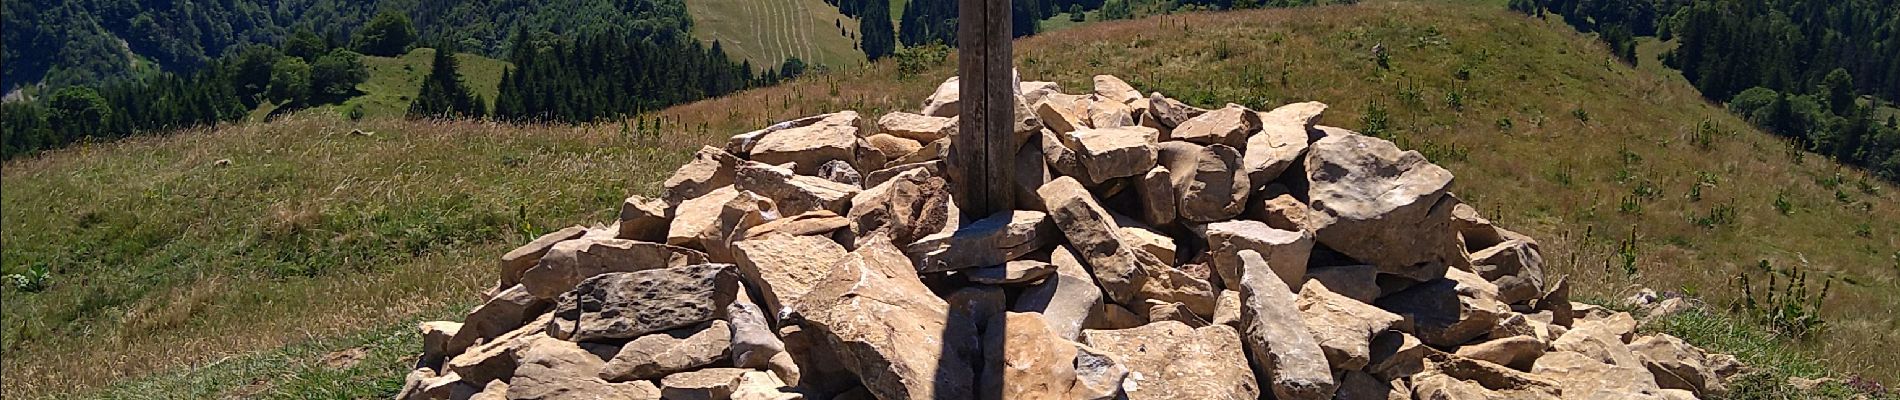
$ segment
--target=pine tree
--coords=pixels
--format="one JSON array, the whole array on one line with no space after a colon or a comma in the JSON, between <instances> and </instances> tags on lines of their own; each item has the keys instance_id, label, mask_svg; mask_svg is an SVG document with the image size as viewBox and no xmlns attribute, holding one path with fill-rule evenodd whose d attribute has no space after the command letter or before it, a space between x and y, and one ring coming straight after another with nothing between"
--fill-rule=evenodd
<instances>
[{"instance_id":1,"label":"pine tree","mask_svg":"<svg viewBox=\"0 0 1900 400\"><path fill-rule=\"evenodd\" d=\"M859 31L862 36L861 42L863 51L869 59L874 61L890 55L895 51L896 37L890 18L889 9L889 0L864 0L865 7L859 18Z\"/></svg>"},{"instance_id":2,"label":"pine tree","mask_svg":"<svg viewBox=\"0 0 1900 400\"><path fill-rule=\"evenodd\" d=\"M463 118L480 117L485 115L485 107L479 98L475 97L462 81L458 72L458 64L454 56L454 52L446 46L438 46L429 74L425 79L419 93L408 110L408 115L412 117Z\"/></svg>"}]
</instances>

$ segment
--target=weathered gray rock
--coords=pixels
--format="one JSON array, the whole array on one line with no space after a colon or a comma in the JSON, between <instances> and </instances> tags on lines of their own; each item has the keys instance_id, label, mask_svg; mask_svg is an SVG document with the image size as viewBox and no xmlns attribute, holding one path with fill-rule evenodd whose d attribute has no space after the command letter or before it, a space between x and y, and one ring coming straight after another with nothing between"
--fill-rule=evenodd
<instances>
[{"instance_id":1,"label":"weathered gray rock","mask_svg":"<svg viewBox=\"0 0 1900 400\"><path fill-rule=\"evenodd\" d=\"M1155 226L1162 226L1173 223L1178 213L1178 208L1171 173L1165 166L1159 165L1140 176L1134 187L1142 206L1140 215L1143 221Z\"/></svg>"},{"instance_id":2,"label":"weathered gray rock","mask_svg":"<svg viewBox=\"0 0 1900 400\"><path fill-rule=\"evenodd\" d=\"M1424 370L1424 360L1426 351L1431 350L1415 337L1407 333L1396 331L1389 331L1375 337L1370 344L1370 361L1366 370L1381 379L1388 380L1397 379L1411 376Z\"/></svg>"},{"instance_id":3,"label":"weathered gray rock","mask_svg":"<svg viewBox=\"0 0 1900 400\"><path fill-rule=\"evenodd\" d=\"M677 206L687 200L703 196L719 188L731 185L740 159L724 150L710 146L703 146L688 163L684 165L662 183L663 191L662 199L672 206Z\"/></svg>"},{"instance_id":4,"label":"weathered gray rock","mask_svg":"<svg viewBox=\"0 0 1900 400\"><path fill-rule=\"evenodd\" d=\"M1278 184L1270 184L1264 191L1252 195L1247 213L1248 218L1264 222L1275 229L1312 232L1314 228L1310 208L1289 194L1285 186ZM1256 184L1261 181L1251 181Z\"/></svg>"},{"instance_id":5,"label":"weathered gray rock","mask_svg":"<svg viewBox=\"0 0 1900 400\"><path fill-rule=\"evenodd\" d=\"M910 255L920 274L1003 264L1043 247L1058 234L1045 212L1018 210L1002 212L970 223L952 232L939 233L924 237L905 247L906 254Z\"/></svg>"},{"instance_id":6,"label":"weathered gray rock","mask_svg":"<svg viewBox=\"0 0 1900 400\"><path fill-rule=\"evenodd\" d=\"M740 289L737 268L729 264L701 264L692 266L601 274L583 281L572 290L561 296L554 310L554 318L548 330L551 337L574 341L591 341L607 339L630 339L656 332L689 326L713 319L732 302Z\"/></svg>"},{"instance_id":7,"label":"weathered gray rock","mask_svg":"<svg viewBox=\"0 0 1900 400\"><path fill-rule=\"evenodd\" d=\"M1097 282L1115 303L1134 304L1153 267L1164 266L1159 260L1124 243L1117 234L1119 230L1112 217L1077 180L1065 176L1050 183L1037 191L1048 207L1050 216L1077 252L1083 255Z\"/></svg>"},{"instance_id":8,"label":"weathered gray rock","mask_svg":"<svg viewBox=\"0 0 1900 400\"><path fill-rule=\"evenodd\" d=\"M1326 266L1310 267L1306 272L1306 282L1319 282L1334 292L1364 303L1373 303L1382 292L1377 284L1377 268L1369 265L1351 265L1349 266Z\"/></svg>"},{"instance_id":9,"label":"weathered gray rock","mask_svg":"<svg viewBox=\"0 0 1900 400\"><path fill-rule=\"evenodd\" d=\"M1051 263L1055 268L1054 274L1038 284L1025 289L1011 306L1011 311L1040 313L1042 321L1048 324L1050 331L1066 340L1075 340L1092 313L1103 307L1102 293L1078 257L1065 246L1057 245L1051 252Z\"/></svg>"},{"instance_id":10,"label":"weathered gray rock","mask_svg":"<svg viewBox=\"0 0 1900 400\"><path fill-rule=\"evenodd\" d=\"M1326 355L1299 313L1293 292L1286 289L1286 283L1272 272L1265 259L1255 250L1240 250L1239 257L1242 261L1240 284L1242 339L1254 363L1255 373L1277 399L1327 399L1332 397L1336 388Z\"/></svg>"},{"instance_id":11,"label":"weathered gray rock","mask_svg":"<svg viewBox=\"0 0 1900 400\"><path fill-rule=\"evenodd\" d=\"M933 94L925 99L921 114L937 117L958 117L960 109L960 85L958 77L952 76L942 83L938 85Z\"/></svg>"},{"instance_id":12,"label":"weathered gray rock","mask_svg":"<svg viewBox=\"0 0 1900 400\"><path fill-rule=\"evenodd\" d=\"M668 375L659 382L661 397L670 400L729 400L737 390L746 373L754 371L737 368L708 368L703 370L687 371Z\"/></svg>"},{"instance_id":13,"label":"weathered gray rock","mask_svg":"<svg viewBox=\"0 0 1900 400\"><path fill-rule=\"evenodd\" d=\"M1242 148L1248 146L1248 137L1261 129L1261 120L1258 113L1243 106L1231 103L1220 109L1209 111L1179 124L1172 129L1171 139L1183 140L1203 145L1221 144L1234 148Z\"/></svg>"},{"instance_id":14,"label":"weathered gray rock","mask_svg":"<svg viewBox=\"0 0 1900 400\"><path fill-rule=\"evenodd\" d=\"M1702 397L1716 397L1726 394L1727 391L1723 381L1710 366L1709 357L1705 352L1673 336L1665 334L1654 334L1638 338L1629 345L1630 350L1635 353L1645 366L1653 374L1660 388L1688 390Z\"/></svg>"},{"instance_id":15,"label":"weathered gray rock","mask_svg":"<svg viewBox=\"0 0 1900 400\"><path fill-rule=\"evenodd\" d=\"M516 368L516 356L518 348L538 338L545 337L544 328L551 316L543 313L533 321L519 328L469 348L460 354L452 356L442 367L444 374L452 373L473 384L479 385L496 379L507 379Z\"/></svg>"},{"instance_id":16,"label":"weathered gray rock","mask_svg":"<svg viewBox=\"0 0 1900 400\"><path fill-rule=\"evenodd\" d=\"M737 299L727 308L726 317L732 329L729 357L734 367L771 370L781 381L795 384L801 381L802 373L783 341L775 334L762 309L747 299Z\"/></svg>"},{"instance_id":17,"label":"weathered gray rock","mask_svg":"<svg viewBox=\"0 0 1900 400\"><path fill-rule=\"evenodd\" d=\"M1522 371L1528 371L1537 359L1543 355L1546 347L1546 343L1533 336L1511 336L1459 347L1454 354L1459 356L1510 367Z\"/></svg>"},{"instance_id":18,"label":"weathered gray rock","mask_svg":"<svg viewBox=\"0 0 1900 400\"><path fill-rule=\"evenodd\" d=\"M526 288L521 285L517 285L501 292L465 315L464 322L451 337L444 348L444 355L457 354L481 341L491 341L502 335L520 328L525 324L548 310L550 302L530 294Z\"/></svg>"},{"instance_id":19,"label":"weathered gray rock","mask_svg":"<svg viewBox=\"0 0 1900 400\"><path fill-rule=\"evenodd\" d=\"M840 362L859 377L866 388L880 399L972 398L975 381L973 360L964 357L974 348L944 348L963 341L945 343L949 310L946 302L932 294L920 281L908 259L887 242L880 239L868 243L834 266L833 270L799 302L797 312L805 319L803 324L819 333L828 347L836 351Z\"/></svg>"},{"instance_id":20,"label":"weathered gray rock","mask_svg":"<svg viewBox=\"0 0 1900 400\"><path fill-rule=\"evenodd\" d=\"M949 136L955 132L956 124L955 118L945 117L940 117L902 112L893 112L880 117L877 122L879 130L883 133L918 142L930 142Z\"/></svg>"},{"instance_id":21,"label":"weathered gray rock","mask_svg":"<svg viewBox=\"0 0 1900 400\"><path fill-rule=\"evenodd\" d=\"M1151 94L1149 98L1149 116L1153 117L1161 127L1171 129L1177 127L1178 125L1207 112L1206 110L1189 106L1174 99L1166 97L1157 92Z\"/></svg>"},{"instance_id":22,"label":"weathered gray rock","mask_svg":"<svg viewBox=\"0 0 1900 400\"><path fill-rule=\"evenodd\" d=\"M536 298L551 299L572 288L584 279L605 273L616 272L628 272L675 267L707 262L709 256L688 248L622 239L580 239L562 242L554 246L542 259L540 263L523 273L521 286Z\"/></svg>"},{"instance_id":23,"label":"weathered gray rock","mask_svg":"<svg viewBox=\"0 0 1900 400\"><path fill-rule=\"evenodd\" d=\"M1130 103L1143 98L1140 92L1124 81L1117 77L1110 75L1097 75L1093 77L1094 89L1094 94L1106 100L1122 103Z\"/></svg>"},{"instance_id":24,"label":"weathered gray rock","mask_svg":"<svg viewBox=\"0 0 1900 400\"><path fill-rule=\"evenodd\" d=\"M1148 301L1160 301L1164 303L1180 303L1200 319L1204 320L1213 314L1217 304L1218 290L1207 280L1186 271L1158 263L1148 266L1149 277L1142 285L1137 300ZM1144 259L1152 259L1151 255Z\"/></svg>"},{"instance_id":25,"label":"weathered gray rock","mask_svg":"<svg viewBox=\"0 0 1900 400\"><path fill-rule=\"evenodd\" d=\"M1119 226L1118 235L1126 242L1166 263L1172 263L1176 260L1178 248L1173 239L1151 229L1141 226L1138 221L1124 219L1124 221L1117 221ZM1202 279L1208 278L1201 275Z\"/></svg>"},{"instance_id":26,"label":"weathered gray rock","mask_svg":"<svg viewBox=\"0 0 1900 400\"><path fill-rule=\"evenodd\" d=\"M741 192L732 185L717 188L703 195L682 201L672 211L674 217L669 226L665 244L693 248L704 251L704 242L718 238L720 233L716 228L719 221L719 216L730 202L741 197ZM756 197L755 194L746 197Z\"/></svg>"},{"instance_id":27,"label":"weathered gray rock","mask_svg":"<svg viewBox=\"0 0 1900 400\"><path fill-rule=\"evenodd\" d=\"M1246 208L1246 201L1252 189L1246 174L1241 173L1242 163L1241 154L1236 148L1221 144L1202 146L1183 146L1183 142L1169 142L1157 153L1162 165L1166 165L1172 175L1180 219L1198 222L1211 222L1227 220L1239 216Z\"/></svg>"},{"instance_id":28,"label":"weathered gray rock","mask_svg":"<svg viewBox=\"0 0 1900 400\"><path fill-rule=\"evenodd\" d=\"M1423 399L1554 400L1561 398L1568 399L1573 398L1567 389L1560 389L1558 384L1548 379L1508 369L1492 363L1482 362L1440 352L1432 351L1426 370L1412 378L1415 398Z\"/></svg>"},{"instance_id":29,"label":"weathered gray rock","mask_svg":"<svg viewBox=\"0 0 1900 400\"><path fill-rule=\"evenodd\" d=\"M1662 399L1662 390L1657 384L1653 375L1641 365L1629 366L1603 362L1591 356L1572 351L1558 350L1544 355L1535 362L1532 373L1557 382L1565 399L1609 400L1614 399Z\"/></svg>"},{"instance_id":30,"label":"weathered gray rock","mask_svg":"<svg viewBox=\"0 0 1900 400\"><path fill-rule=\"evenodd\" d=\"M1411 391L1406 387L1404 380L1383 381L1366 372L1354 370L1342 372L1338 378L1340 385L1335 396L1335 400L1407 400L1412 399Z\"/></svg>"},{"instance_id":31,"label":"weathered gray rock","mask_svg":"<svg viewBox=\"0 0 1900 400\"><path fill-rule=\"evenodd\" d=\"M1202 228L1203 236L1207 238L1210 256L1215 272L1227 287L1236 287L1243 272L1244 263L1239 254L1251 250L1263 256L1270 273L1279 278L1283 286L1290 292L1302 285L1305 278L1307 264L1313 248L1313 240L1302 232L1273 229L1261 221L1236 220L1207 224Z\"/></svg>"},{"instance_id":32,"label":"weathered gray rock","mask_svg":"<svg viewBox=\"0 0 1900 400\"><path fill-rule=\"evenodd\" d=\"M1309 147L1308 125L1277 116L1263 116L1260 131L1246 139L1243 170L1253 182L1267 182L1277 179L1291 166L1297 163ZM1295 106L1289 105L1264 114L1271 115Z\"/></svg>"},{"instance_id":33,"label":"weathered gray rock","mask_svg":"<svg viewBox=\"0 0 1900 400\"><path fill-rule=\"evenodd\" d=\"M1262 392L1242 350L1240 335L1229 326L1217 325L1194 328L1180 322L1162 321L1131 329L1083 331L1083 341L1092 347L1114 355L1132 372L1122 386L1127 399L1257 399Z\"/></svg>"},{"instance_id":34,"label":"weathered gray rock","mask_svg":"<svg viewBox=\"0 0 1900 400\"><path fill-rule=\"evenodd\" d=\"M1404 316L1413 321L1415 327L1412 333L1425 343L1436 347L1451 348L1462 345L1489 332L1508 311L1503 304L1491 299L1470 297L1460 294L1458 282L1448 279L1439 279L1418 284L1407 289L1378 299L1375 304L1380 308Z\"/></svg>"},{"instance_id":35,"label":"weathered gray rock","mask_svg":"<svg viewBox=\"0 0 1900 400\"><path fill-rule=\"evenodd\" d=\"M816 172L816 177L829 181L842 184L856 188L861 188L863 183L863 177L852 164L843 160L832 160L824 163ZM880 160L873 162L860 161L869 166L882 166L884 161Z\"/></svg>"},{"instance_id":36,"label":"weathered gray rock","mask_svg":"<svg viewBox=\"0 0 1900 400\"><path fill-rule=\"evenodd\" d=\"M616 355L599 369L598 377L608 381L649 380L709 365L724 359L731 342L732 332L728 323L721 320L715 320L698 326L677 329L640 336L621 347Z\"/></svg>"},{"instance_id":37,"label":"weathered gray rock","mask_svg":"<svg viewBox=\"0 0 1900 400\"><path fill-rule=\"evenodd\" d=\"M831 160L855 161L858 138L859 115L852 110L822 116L821 120L812 124L769 132L758 138L748 153L752 161L775 165L794 163L799 174L815 174L818 167Z\"/></svg>"},{"instance_id":38,"label":"weathered gray rock","mask_svg":"<svg viewBox=\"0 0 1900 400\"><path fill-rule=\"evenodd\" d=\"M1241 304L1238 290L1222 290L1218 296L1216 310L1214 314L1210 320L1210 324L1232 326L1239 330L1241 311Z\"/></svg>"},{"instance_id":39,"label":"weathered gray rock","mask_svg":"<svg viewBox=\"0 0 1900 400\"><path fill-rule=\"evenodd\" d=\"M1054 273L1056 269L1054 265L1047 262L1032 260L1014 260L1001 265L962 270L964 276L972 282L990 285L1012 285L1036 282Z\"/></svg>"},{"instance_id":40,"label":"weathered gray rock","mask_svg":"<svg viewBox=\"0 0 1900 400\"><path fill-rule=\"evenodd\" d=\"M1034 105L1039 103L1047 96L1051 94L1060 94L1062 89L1059 84L1054 82L1038 81L1025 81L1018 83L1018 92L1024 101L1020 104Z\"/></svg>"},{"instance_id":41,"label":"weathered gray rock","mask_svg":"<svg viewBox=\"0 0 1900 400\"><path fill-rule=\"evenodd\" d=\"M1047 165L1055 174L1073 177L1082 182L1095 182L1088 177L1088 172L1083 165L1078 152L1072 147L1071 140L1067 139L1068 133L1055 133L1051 131L1044 131L1039 137L1040 146Z\"/></svg>"},{"instance_id":42,"label":"weathered gray rock","mask_svg":"<svg viewBox=\"0 0 1900 400\"><path fill-rule=\"evenodd\" d=\"M500 289L505 289L519 283L522 275L525 271L535 266L546 253L556 244L581 237L588 232L584 226L576 225L545 234L503 255L499 263Z\"/></svg>"},{"instance_id":43,"label":"weathered gray rock","mask_svg":"<svg viewBox=\"0 0 1900 400\"><path fill-rule=\"evenodd\" d=\"M418 324L423 343L423 353L421 357L421 364L433 368L439 368L447 357L458 354L466 350L466 346L459 348L450 347L451 340L465 324L449 321L428 321Z\"/></svg>"},{"instance_id":44,"label":"weathered gray rock","mask_svg":"<svg viewBox=\"0 0 1900 400\"><path fill-rule=\"evenodd\" d=\"M1051 399L1110 399L1121 391L1123 379L1128 375L1128 369L1110 356L1102 355L1101 351L1084 347L1053 332L1039 314L1010 312L1005 316L1007 329L987 329L984 351L987 365L1002 367L1000 373L986 375L981 384L982 392L1008 399L1046 398ZM986 344L1005 344L999 347Z\"/></svg>"},{"instance_id":45,"label":"weathered gray rock","mask_svg":"<svg viewBox=\"0 0 1900 400\"><path fill-rule=\"evenodd\" d=\"M1310 101L1306 102L1287 104L1269 111L1260 113L1260 117L1263 122L1272 122L1304 128L1311 128L1320 121L1321 114L1329 107L1323 103Z\"/></svg>"},{"instance_id":46,"label":"weathered gray rock","mask_svg":"<svg viewBox=\"0 0 1900 400\"><path fill-rule=\"evenodd\" d=\"M523 347L518 358L520 364L509 383L507 398L542 400L604 398L629 399L660 399L660 391L649 382L637 381L618 383L608 383L594 376L605 363L599 355L571 342L542 337Z\"/></svg>"},{"instance_id":47,"label":"weathered gray rock","mask_svg":"<svg viewBox=\"0 0 1900 400\"><path fill-rule=\"evenodd\" d=\"M1431 163L1415 151L1401 151L1389 141L1356 134L1328 135L1308 148L1305 164L1318 242L1357 260L1378 266L1381 272L1423 282L1441 276L1447 267L1466 265L1468 261L1461 247L1457 245L1457 233L1450 228L1451 211L1458 202L1445 191L1452 181L1452 173Z\"/></svg>"},{"instance_id":48,"label":"weathered gray rock","mask_svg":"<svg viewBox=\"0 0 1900 400\"><path fill-rule=\"evenodd\" d=\"M797 175L788 169L755 163L748 163L737 170L736 189L756 193L772 200L779 212L785 215L794 215L812 211L825 210L841 213L846 212L852 198L862 190L852 185L836 182L815 176Z\"/></svg>"},{"instance_id":49,"label":"weathered gray rock","mask_svg":"<svg viewBox=\"0 0 1900 400\"><path fill-rule=\"evenodd\" d=\"M1543 294L1544 277L1542 266L1544 261L1535 242L1524 240L1508 240L1503 243L1471 254L1473 271L1500 288L1500 301L1509 304L1518 304L1541 298Z\"/></svg>"},{"instance_id":50,"label":"weathered gray rock","mask_svg":"<svg viewBox=\"0 0 1900 400\"><path fill-rule=\"evenodd\" d=\"M742 373L730 396L730 400L801 400L805 398L801 393L787 392L786 382L769 373L749 370Z\"/></svg>"},{"instance_id":51,"label":"weathered gray rock","mask_svg":"<svg viewBox=\"0 0 1900 400\"><path fill-rule=\"evenodd\" d=\"M669 206L664 200L647 198L643 196L635 195L627 198L622 204L618 218L618 233L615 238L654 242L664 241L670 221Z\"/></svg>"},{"instance_id":52,"label":"weathered gray rock","mask_svg":"<svg viewBox=\"0 0 1900 400\"><path fill-rule=\"evenodd\" d=\"M1332 368L1336 370L1360 370L1371 363L1371 341L1377 336L1403 321L1402 317L1334 292L1320 282L1310 281L1301 288L1296 303L1303 321L1319 344Z\"/></svg>"},{"instance_id":53,"label":"weathered gray rock","mask_svg":"<svg viewBox=\"0 0 1900 400\"><path fill-rule=\"evenodd\" d=\"M1078 130L1069 134L1078 160L1087 171L1087 177L1092 180L1091 184L1100 184L1110 179L1144 174L1156 165L1156 141L1159 133L1150 127L1117 127Z\"/></svg>"},{"instance_id":54,"label":"weathered gray rock","mask_svg":"<svg viewBox=\"0 0 1900 400\"><path fill-rule=\"evenodd\" d=\"M870 188L853 198L851 208L846 215L851 224L850 228L860 243L880 232L894 242L908 244L930 235L955 228L958 222L954 202L949 193L946 181L941 178L920 171L898 176Z\"/></svg>"},{"instance_id":55,"label":"weathered gray rock","mask_svg":"<svg viewBox=\"0 0 1900 400\"><path fill-rule=\"evenodd\" d=\"M846 257L846 249L829 238L820 236L794 236L781 233L774 233L735 243L734 247L738 270L744 276L749 288L756 289L765 308L774 313L811 290L812 285L820 280L832 265Z\"/></svg>"}]
</instances>

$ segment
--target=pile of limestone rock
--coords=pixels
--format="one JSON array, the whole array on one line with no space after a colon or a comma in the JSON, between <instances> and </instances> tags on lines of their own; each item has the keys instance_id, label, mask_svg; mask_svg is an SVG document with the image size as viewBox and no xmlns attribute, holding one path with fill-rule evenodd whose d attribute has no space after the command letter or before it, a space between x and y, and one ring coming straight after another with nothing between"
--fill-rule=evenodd
<instances>
[{"instance_id":1,"label":"pile of limestone rock","mask_svg":"<svg viewBox=\"0 0 1900 400\"><path fill-rule=\"evenodd\" d=\"M706 147L666 181L661 198L630 197L612 227L569 227L541 237L501 257L499 284L462 322L423 323L424 351L399 398L556 399L657 398L680 399L1258 399L1670 399L1715 396L1742 367L1730 356L1708 354L1668 335L1640 334L1631 315L1571 302L1563 279L1545 279L1537 241L1489 223L1448 191L1453 174L1388 141L1318 124L1324 103L1297 103L1262 112L1235 105L1205 111L1155 93L1147 97L1113 76L1097 76L1090 94L1071 95L1049 82L1021 82L1015 129L1014 186L980 189L1015 192L1015 210L980 216L960 212L946 158L958 130L956 80L941 84L920 113L890 113L872 123L849 111L794 120L733 137L725 148Z\"/></svg>"}]
</instances>

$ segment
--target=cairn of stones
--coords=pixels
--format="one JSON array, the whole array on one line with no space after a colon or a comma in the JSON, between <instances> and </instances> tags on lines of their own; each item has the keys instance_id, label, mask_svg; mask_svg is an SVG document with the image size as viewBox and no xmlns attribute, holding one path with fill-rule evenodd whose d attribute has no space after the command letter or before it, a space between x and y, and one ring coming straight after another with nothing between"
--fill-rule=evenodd
<instances>
[{"instance_id":1,"label":"cairn of stones","mask_svg":"<svg viewBox=\"0 0 1900 400\"><path fill-rule=\"evenodd\" d=\"M1203 110L1103 75L1086 94L1066 94L1053 82L1022 82L1017 90L1015 186L978 189L1017 192L1015 209L984 216L960 213L945 157L958 132L958 83L941 84L918 113L894 112L868 122L852 111L796 119L734 136L723 148L707 146L664 182L660 198L631 196L612 225L570 227L546 234L500 257L497 284L462 321L421 323L423 350L398 399L1687 399L1722 395L1725 381L1744 369L1731 355L1709 354L1669 335L1641 333L1633 316L1571 301L1564 278L1546 278L1537 240L1492 224L1450 192L1453 173L1391 142L1319 123L1326 105L1307 101L1260 112L1237 104Z\"/></svg>"}]
</instances>

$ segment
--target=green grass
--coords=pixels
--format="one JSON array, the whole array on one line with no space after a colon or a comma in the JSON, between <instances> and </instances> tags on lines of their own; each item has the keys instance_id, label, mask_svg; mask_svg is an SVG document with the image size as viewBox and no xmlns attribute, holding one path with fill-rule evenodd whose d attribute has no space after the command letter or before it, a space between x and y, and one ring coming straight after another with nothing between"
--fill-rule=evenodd
<instances>
[{"instance_id":1,"label":"green grass","mask_svg":"<svg viewBox=\"0 0 1900 400\"><path fill-rule=\"evenodd\" d=\"M832 68L853 68L865 62L864 54L853 46L858 42L840 33L840 25L855 37L858 28L856 22L822 0L697 0L687 2L688 11L694 22L693 35L704 42L718 41L728 55L748 61L759 71L777 67L788 57L797 57L814 66L823 65ZM901 8L894 7L893 18L898 17Z\"/></svg>"},{"instance_id":2,"label":"green grass","mask_svg":"<svg viewBox=\"0 0 1900 400\"><path fill-rule=\"evenodd\" d=\"M388 117L405 115L411 102L420 90L422 81L431 68L435 50L430 48L418 48L406 54L396 57L364 56L363 61L369 72L369 78L356 87L362 94L340 103L316 106L313 110L340 115L353 107L362 109L366 117ZM491 107L498 94L501 75L509 66L507 62L469 53L457 53L458 71L467 85ZM266 103L253 110L249 121L261 121L277 109L278 105Z\"/></svg>"},{"instance_id":3,"label":"green grass","mask_svg":"<svg viewBox=\"0 0 1900 400\"><path fill-rule=\"evenodd\" d=\"M124 387L220 368L213 360L271 356L306 344L314 355L357 345L345 339L462 305L493 279L492 258L530 234L570 224L605 222L626 193L645 193L700 145L793 117L849 109L874 116L911 109L954 69L955 58L907 80L887 61L663 110L664 136L632 135L615 122L575 127L415 121L374 117L355 125L324 112L303 112L274 122L76 147L6 163L0 204L6 273L40 263L53 267L53 286L40 293L4 293L4 390L11 397L71 396L104 386ZM1815 339L1764 341L1834 372L1857 372L1892 383L1900 364L1874 343L1890 343L1900 328L1900 270L1890 256L1900 249L1900 204L1895 186L1872 179L1869 192L1847 184L1845 204L1822 183L1865 177L1818 156L1795 157L1787 142L1747 126L1675 78L1618 64L1597 41L1559 24L1526 18L1490 4L1373 1L1355 6L1186 14L1057 30L1017 42L1018 66L1025 80L1055 80L1071 93L1087 92L1091 75L1106 73L1206 108L1232 102L1259 108L1308 99L1329 103L1323 124L1363 129L1370 109L1383 110L1387 135L1456 172L1455 192L1495 221L1541 239L1552 274L1569 274L1580 297L1621 298L1633 283L1702 297L1718 307L1739 296L1729 281L1764 259L1837 281L1823 311L1829 323ZM313 397L344 382L388 382L387 370L365 369L349 378L310 378L286 397ZM242 378L215 378L200 388L174 394L157 385L149 397L196 397L250 384ZM326 372L293 368L254 373L283 383ZM1731 222L1704 228L1693 220L1722 206L1735 209ZM1705 120L1716 132L1706 149L1689 139ZM1387 47L1391 68L1378 67L1370 48ZM378 133L370 137L342 135L357 126ZM1452 90L1461 94L1461 109L1443 101ZM1694 201L1687 194L1698 181L1710 180ZM1779 197L1792 207L1785 216L1773 206ZM1618 211L1627 198L1639 212Z\"/></svg>"}]
</instances>

